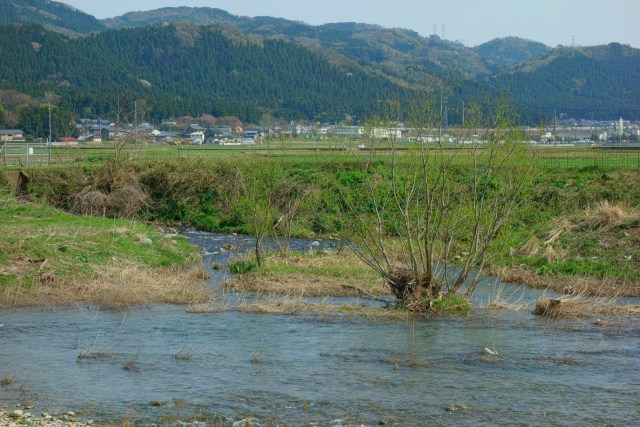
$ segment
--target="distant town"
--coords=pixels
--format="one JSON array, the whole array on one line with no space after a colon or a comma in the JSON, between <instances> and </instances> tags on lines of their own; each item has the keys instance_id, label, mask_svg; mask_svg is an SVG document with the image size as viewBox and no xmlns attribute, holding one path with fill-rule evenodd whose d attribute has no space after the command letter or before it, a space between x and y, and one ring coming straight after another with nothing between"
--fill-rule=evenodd
<instances>
[{"instance_id":1,"label":"distant town","mask_svg":"<svg viewBox=\"0 0 640 427\"><path fill-rule=\"evenodd\" d=\"M403 123L385 127L377 127L342 124L305 124L301 123L275 124L267 126L238 124L208 125L206 119L192 118L182 120L165 120L159 124L141 123L136 125L129 123L116 123L100 119L80 119L77 125L77 137L60 137L50 142L55 145L67 145L90 144L121 140L125 138L140 142L173 145L241 145L260 144L271 140L292 139L316 141L328 139L347 140L374 139L392 139L398 142L424 142L471 143L480 142L489 129L474 129L454 127L425 130L413 128ZM520 127L531 143L548 144L578 144L633 143L640 141L640 121L627 121L622 118L614 121L598 121L578 120L567 118L543 127ZM0 129L0 142L49 142L47 138L36 138L19 129Z\"/></svg>"}]
</instances>

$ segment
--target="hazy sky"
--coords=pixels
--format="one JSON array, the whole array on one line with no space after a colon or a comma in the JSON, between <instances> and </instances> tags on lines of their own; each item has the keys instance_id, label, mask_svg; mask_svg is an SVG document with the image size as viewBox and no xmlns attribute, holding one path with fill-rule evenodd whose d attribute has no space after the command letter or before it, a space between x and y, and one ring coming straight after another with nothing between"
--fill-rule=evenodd
<instances>
[{"instance_id":1,"label":"hazy sky","mask_svg":"<svg viewBox=\"0 0 640 427\"><path fill-rule=\"evenodd\" d=\"M352 21L379 24L385 27L399 27L412 29L425 37L435 32L446 39L462 41L466 46L474 46L498 37L515 36L535 40L551 46L570 45L574 39L576 45L589 45L606 44L614 41L640 48L640 1L636 0L395 0L179 0L115 0L107 1L85 0L59 0L100 18L114 17L134 10L148 10L172 6L215 7L241 16L272 16L301 21L315 25L331 22L348 22Z\"/></svg>"}]
</instances>

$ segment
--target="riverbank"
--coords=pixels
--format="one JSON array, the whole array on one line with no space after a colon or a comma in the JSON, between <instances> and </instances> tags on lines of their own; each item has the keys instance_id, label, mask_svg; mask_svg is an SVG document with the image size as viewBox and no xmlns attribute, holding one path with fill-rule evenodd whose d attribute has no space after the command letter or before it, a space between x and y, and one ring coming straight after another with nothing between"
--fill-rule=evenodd
<instances>
[{"instance_id":1,"label":"riverbank","mask_svg":"<svg viewBox=\"0 0 640 427\"><path fill-rule=\"evenodd\" d=\"M106 309L118 309L134 306L161 303L182 303L203 302L211 297L203 288L207 273L202 267L198 248L191 245L182 237L172 234L164 234L154 227L127 220L78 216L71 215L43 204L23 201L3 196L0 200L0 236L0 308L39 306L44 307L65 307L77 304L91 305Z\"/></svg>"},{"instance_id":2,"label":"riverbank","mask_svg":"<svg viewBox=\"0 0 640 427\"><path fill-rule=\"evenodd\" d=\"M43 411L38 417L26 410L24 411L19 409L15 410L4 410L0 409L0 426L7 427L17 427L21 426L38 427L88 427L94 424L93 420L88 420L85 422L77 421L75 413L71 411L61 414L55 414L51 415Z\"/></svg>"},{"instance_id":3,"label":"riverbank","mask_svg":"<svg viewBox=\"0 0 640 427\"><path fill-rule=\"evenodd\" d=\"M223 159L193 158L152 162L128 162L118 166L104 165L93 168L41 169L29 171L30 197L46 201L67 211L89 214L96 212L173 224L182 224L208 231L254 234L257 228L284 237L293 235L301 237L339 235L348 220L341 208L344 202L336 189L355 195L368 192L363 182L367 163L365 158L336 156L316 159L312 162L292 156L277 159L259 156L247 158L228 157ZM593 165L559 168L541 164L534 182L521 193L517 208L493 243L495 254L486 264L492 272L502 272L504 278L533 287L550 287L555 290L579 289L593 295L640 296L640 169L631 167L615 169ZM385 157L381 156L372 163L383 172L388 168ZM455 254L468 252L462 240L451 247ZM258 216L248 207L261 205L265 216ZM127 194L137 203L123 204L122 200ZM455 177L464 183L466 176ZM264 218L265 224L255 221ZM387 212L383 217L394 217Z\"/></svg>"}]
</instances>

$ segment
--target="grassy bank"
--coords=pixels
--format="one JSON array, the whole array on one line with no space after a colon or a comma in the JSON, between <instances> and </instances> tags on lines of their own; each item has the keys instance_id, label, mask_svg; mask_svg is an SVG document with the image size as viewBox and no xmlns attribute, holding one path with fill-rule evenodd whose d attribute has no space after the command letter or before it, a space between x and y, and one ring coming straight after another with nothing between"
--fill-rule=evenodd
<instances>
[{"instance_id":1,"label":"grassy bank","mask_svg":"<svg viewBox=\"0 0 640 427\"><path fill-rule=\"evenodd\" d=\"M291 236L338 235L344 231L348 218L344 211L344 199L335 189L347 189L350 197L359 197L367 192L363 184L365 172L374 168L384 177L390 160L383 155L368 159L365 153L351 153L347 156L323 156L310 161L303 157L287 156L276 158L257 155L240 157L175 159L152 162L129 161L114 169L112 165L30 170L30 196L75 213L114 217L123 217L194 226L204 230L269 235L285 239ZM531 185L520 195L519 206L492 244L496 253L488 262L489 271L509 281L583 294L614 295L640 295L640 224L638 217L640 194L640 169L632 167L618 168L595 165L549 165L544 156ZM468 181L462 157L460 164L454 166L454 177L463 185ZM451 246L464 262L464 243ZM392 232L395 218L390 215L382 219ZM611 208L606 214L605 203ZM363 209L372 209L363 203Z\"/></svg>"},{"instance_id":2,"label":"grassy bank","mask_svg":"<svg viewBox=\"0 0 640 427\"><path fill-rule=\"evenodd\" d=\"M606 168L587 167L570 171L544 169L527 203L529 208L522 211L517 219L522 222L512 228L512 233L497 243L502 245L502 249L488 271L504 280L571 294L599 296L640 296L640 170L614 170Z\"/></svg>"},{"instance_id":3,"label":"grassy bank","mask_svg":"<svg viewBox=\"0 0 640 427\"><path fill-rule=\"evenodd\" d=\"M155 228L128 220L75 216L42 204L20 201L3 195L0 199L0 286L0 307L39 306L68 306L78 303L97 305L107 309L155 303L187 303L206 300L208 296L201 286L204 278L202 271L194 266L199 264L199 251L187 243L184 238L176 236L165 237Z\"/></svg>"}]
</instances>

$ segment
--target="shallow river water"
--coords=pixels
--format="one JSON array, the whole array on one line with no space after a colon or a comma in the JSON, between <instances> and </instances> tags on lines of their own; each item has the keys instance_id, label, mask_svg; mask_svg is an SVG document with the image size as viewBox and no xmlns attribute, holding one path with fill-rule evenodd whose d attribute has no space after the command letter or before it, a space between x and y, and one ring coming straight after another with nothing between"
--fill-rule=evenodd
<instances>
[{"instance_id":1,"label":"shallow river water","mask_svg":"<svg viewBox=\"0 0 640 427\"><path fill-rule=\"evenodd\" d=\"M0 377L14 376L14 384L0 388L0 407L15 407L16 403L28 403L44 410L74 410L98 424L129 419L145 424L170 423L172 419L198 417L230 426L236 420L255 418L252 425L401 425L640 425L640 332L638 325L600 326L578 320L552 321L523 312L476 310L467 316L447 316L410 320L371 319L348 316L246 314L235 312L189 314L183 306L157 306L120 312L105 312L80 307L70 310L0 310ZM238 241L237 237L186 231L187 237L204 248L205 265L226 261L230 254L220 249L225 242ZM517 298L535 300L537 293L513 287L508 291ZM223 274L212 272L212 287ZM480 301L488 291L480 290L477 295ZM296 241L303 249L310 242Z\"/></svg>"}]
</instances>

